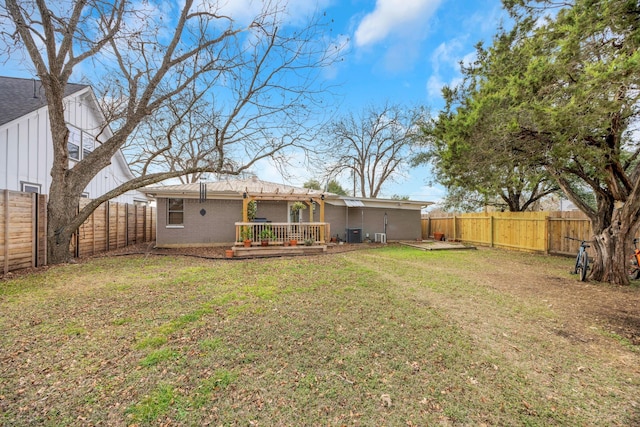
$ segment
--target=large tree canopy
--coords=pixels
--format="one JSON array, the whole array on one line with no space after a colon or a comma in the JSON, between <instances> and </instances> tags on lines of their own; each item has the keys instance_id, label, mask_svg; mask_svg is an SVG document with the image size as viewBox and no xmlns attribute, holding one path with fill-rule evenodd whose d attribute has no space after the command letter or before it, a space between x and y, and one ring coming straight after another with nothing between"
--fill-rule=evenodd
<instances>
[{"instance_id":1,"label":"large tree canopy","mask_svg":"<svg viewBox=\"0 0 640 427\"><path fill-rule=\"evenodd\" d=\"M505 1L515 21L514 29L500 31L490 49L479 48L477 62L465 72L468 80L457 95L460 102L449 112L439 117L439 125L446 127L447 144L460 145L472 150L476 141L486 138L493 144L498 159L513 159L519 169L544 170L562 190L591 219L596 255L590 278L622 284L627 284L626 263L630 241L640 225L640 170L637 126L640 112L640 75L637 71L640 64L640 7L637 1L619 0L577 0L556 5L553 1Z\"/></svg>"},{"instance_id":2,"label":"large tree canopy","mask_svg":"<svg viewBox=\"0 0 640 427\"><path fill-rule=\"evenodd\" d=\"M423 151L411 159L414 165L431 164L437 181L447 189L444 207L448 209L476 210L489 205L514 212L533 210L540 199L558 190L557 186L549 176L541 165L532 163L512 152L508 143L501 142L495 134L495 129L502 124L492 122L497 117L491 117L492 110L483 108L478 114L489 114L470 119L465 115L475 109L477 105L464 105L474 89L465 85L473 84L472 73L466 83L452 90L445 90L446 98L446 108L437 117L422 124L423 137L421 144Z\"/></svg>"},{"instance_id":3,"label":"large tree canopy","mask_svg":"<svg viewBox=\"0 0 640 427\"><path fill-rule=\"evenodd\" d=\"M326 128L324 148L320 154L319 163L329 177L336 176L346 172L350 174L354 183L354 193L364 197L377 198L384 185L400 176L409 162L412 147L418 134L417 122L422 112L418 109L408 109L398 105L386 104L378 107L374 106L365 107L359 114L350 113L336 119Z\"/></svg>"},{"instance_id":4,"label":"large tree canopy","mask_svg":"<svg viewBox=\"0 0 640 427\"><path fill-rule=\"evenodd\" d=\"M261 8L249 19L238 21L225 12L226 2L186 0L182 2L76 0L63 2L7 0L0 6L2 47L5 54L26 53L42 83L48 104L54 154L48 212L48 240L49 262L54 263L68 260L70 236L101 203L124 192L169 178L190 175L192 180L203 172L238 174L265 157L277 157L283 150L309 138L305 124L312 114L327 111L320 103L323 88L317 82L319 69L332 63L340 55L341 47L322 44L329 38L320 36L325 26L313 17L303 25L289 25L286 7L278 1L258 2ZM68 131L64 116L63 91L75 69L94 70L91 76L113 134L82 160L70 166L67 147ZM78 201L84 188L97 173L109 164L113 155L127 144L132 150L140 176L97 198L77 213Z\"/></svg>"}]
</instances>

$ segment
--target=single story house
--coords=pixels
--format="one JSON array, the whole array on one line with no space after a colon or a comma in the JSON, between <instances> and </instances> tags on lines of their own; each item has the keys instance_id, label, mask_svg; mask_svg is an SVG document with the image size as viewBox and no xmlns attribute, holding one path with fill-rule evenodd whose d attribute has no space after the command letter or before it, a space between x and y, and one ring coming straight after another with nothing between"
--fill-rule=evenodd
<instances>
[{"instance_id":1,"label":"single story house","mask_svg":"<svg viewBox=\"0 0 640 427\"><path fill-rule=\"evenodd\" d=\"M215 182L147 187L142 190L157 201L157 230L156 246L163 247L209 246L233 244L249 237L256 241L268 230L272 241L284 243L287 239L312 240L316 243L325 243L332 240L350 242L415 240L421 238L421 209L432 203L406 200L374 199L343 196L317 190L296 187L263 181L254 177L247 179L222 180Z\"/></svg>"}]
</instances>

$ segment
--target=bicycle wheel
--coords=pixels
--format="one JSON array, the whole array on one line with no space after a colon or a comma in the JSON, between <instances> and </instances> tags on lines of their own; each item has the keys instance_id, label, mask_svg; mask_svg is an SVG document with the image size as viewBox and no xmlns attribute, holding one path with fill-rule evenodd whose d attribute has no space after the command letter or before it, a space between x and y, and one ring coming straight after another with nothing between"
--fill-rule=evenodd
<instances>
[{"instance_id":1,"label":"bicycle wheel","mask_svg":"<svg viewBox=\"0 0 640 427\"><path fill-rule=\"evenodd\" d=\"M586 251L583 251L580 255L580 257L579 264L577 268L577 272L579 276L579 280L581 281L585 281L587 273L588 265L588 256Z\"/></svg>"},{"instance_id":2,"label":"bicycle wheel","mask_svg":"<svg viewBox=\"0 0 640 427\"><path fill-rule=\"evenodd\" d=\"M578 252L577 256L576 257L574 268L573 272L570 274L578 274L578 269L580 264L581 252Z\"/></svg>"}]
</instances>

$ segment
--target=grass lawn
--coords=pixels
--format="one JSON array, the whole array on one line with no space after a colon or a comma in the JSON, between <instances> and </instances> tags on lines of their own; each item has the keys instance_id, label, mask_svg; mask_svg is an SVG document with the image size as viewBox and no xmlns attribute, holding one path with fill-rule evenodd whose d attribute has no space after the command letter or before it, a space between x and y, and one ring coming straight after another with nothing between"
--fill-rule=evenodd
<instances>
[{"instance_id":1,"label":"grass lawn","mask_svg":"<svg viewBox=\"0 0 640 427\"><path fill-rule=\"evenodd\" d=\"M591 326L596 340L573 340L557 332L565 316L546 300L504 292L503 287L536 279L553 281L561 290L578 284L567 274L571 260L495 250L428 252L392 245L382 248L326 256L244 261L152 256L100 258L0 281L0 425L33 425L310 425L417 426L438 425L509 426L518 425L623 426L640 424L640 358L636 347Z\"/></svg>"}]
</instances>

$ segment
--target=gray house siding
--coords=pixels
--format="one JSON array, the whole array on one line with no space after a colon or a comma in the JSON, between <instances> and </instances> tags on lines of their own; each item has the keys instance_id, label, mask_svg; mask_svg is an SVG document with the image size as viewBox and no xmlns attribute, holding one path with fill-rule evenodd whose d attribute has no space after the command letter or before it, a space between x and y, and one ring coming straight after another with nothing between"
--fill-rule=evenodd
<instances>
[{"instance_id":1,"label":"gray house siding","mask_svg":"<svg viewBox=\"0 0 640 427\"><path fill-rule=\"evenodd\" d=\"M264 218L270 222L288 222L288 213L287 206L288 206L286 201L266 201L258 200L257 205L256 218ZM242 208L240 208L240 219L237 221L242 221Z\"/></svg>"},{"instance_id":2,"label":"gray house siding","mask_svg":"<svg viewBox=\"0 0 640 427\"><path fill-rule=\"evenodd\" d=\"M235 238L235 223L242 220L242 201L236 200L208 200L202 203L195 199L184 199L184 224L179 227L167 225L168 211L167 212L167 198L157 198L157 235L156 246L161 247L184 246L201 246L216 245L234 242Z\"/></svg>"},{"instance_id":3,"label":"gray house siding","mask_svg":"<svg viewBox=\"0 0 640 427\"><path fill-rule=\"evenodd\" d=\"M387 214L387 240L414 240L421 237L421 212L418 210L409 210L374 208L348 208L340 206L326 205L325 210L325 221L331 224L331 237L339 236L341 240L346 240L346 228L353 228L362 229L362 239L365 240L367 233L373 241L375 233L380 233L384 232L384 215Z\"/></svg>"},{"instance_id":4,"label":"gray house siding","mask_svg":"<svg viewBox=\"0 0 640 427\"><path fill-rule=\"evenodd\" d=\"M198 199L184 199L184 220L182 226L168 226L167 198L159 197L157 201L157 239L156 243L158 247L201 246L210 246L232 244L235 238L235 222L242 222L242 200L210 200L200 203ZM331 236L346 240L346 228L362 229L362 241L368 235L373 241L375 233L384 233L384 219L387 214L387 241L414 240L421 237L421 214L419 210L413 210L363 207L348 207L325 204L325 222L329 222ZM275 223L288 222L288 201L258 201L256 217ZM301 212L303 222L309 222L309 207ZM313 218L314 223L319 221L319 208L315 208Z\"/></svg>"}]
</instances>

